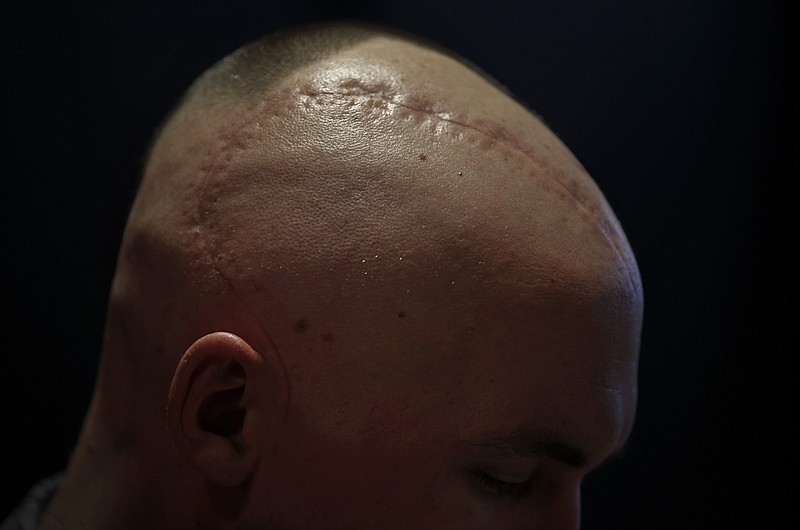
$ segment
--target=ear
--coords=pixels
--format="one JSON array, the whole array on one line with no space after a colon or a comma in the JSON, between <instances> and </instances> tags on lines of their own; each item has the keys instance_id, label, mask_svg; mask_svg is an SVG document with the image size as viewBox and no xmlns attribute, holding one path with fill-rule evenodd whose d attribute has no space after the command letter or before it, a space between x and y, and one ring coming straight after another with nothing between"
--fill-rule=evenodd
<instances>
[{"instance_id":1,"label":"ear","mask_svg":"<svg viewBox=\"0 0 800 530\"><path fill-rule=\"evenodd\" d=\"M270 404L269 376L263 372L270 370L260 354L241 338L229 333L217 332L201 337L184 353L174 373L168 403L168 428L174 443L181 455L211 483L225 487L234 487L246 482L256 471L263 444L261 438L264 430L261 426Z\"/></svg>"}]
</instances>

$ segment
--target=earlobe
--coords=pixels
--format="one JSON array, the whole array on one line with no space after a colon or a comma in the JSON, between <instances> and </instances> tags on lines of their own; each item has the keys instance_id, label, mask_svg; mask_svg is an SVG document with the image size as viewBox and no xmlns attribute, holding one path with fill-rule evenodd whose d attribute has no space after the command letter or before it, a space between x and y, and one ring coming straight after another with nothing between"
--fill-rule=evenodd
<instances>
[{"instance_id":1,"label":"earlobe","mask_svg":"<svg viewBox=\"0 0 800 530\"><path fill-rule=\"evenodd\" d=\"M168 425L172 439L181 455L210 482L223 487L235 487L247 481L256 471L259 455L258 429L252 427L260 405L259 385L255 382L262 377L263 359L249 344L239 337L230 333L216 332L200 338L184 353L174 374L168 404Z\"/></svg>"}]
</instances>

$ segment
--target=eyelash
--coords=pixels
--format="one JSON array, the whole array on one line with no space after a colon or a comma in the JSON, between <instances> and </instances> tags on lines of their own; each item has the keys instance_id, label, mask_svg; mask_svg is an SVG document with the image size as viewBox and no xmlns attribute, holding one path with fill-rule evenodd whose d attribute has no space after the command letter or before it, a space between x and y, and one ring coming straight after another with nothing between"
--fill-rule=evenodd
<instances>
[{"instance_id":1,"label":"eyelash","mask_svg":"<svg viewBox=\"0 0 800 530\"><path fill-rule=\"evenodd\" d=\"M518 499L523 497L528 493L531 483L530 479L524 482L519 483L502 481L484 472L478 472L478 484L481 491L485 494L491 497L501 499Z\"/></svg>"}]
</instances>

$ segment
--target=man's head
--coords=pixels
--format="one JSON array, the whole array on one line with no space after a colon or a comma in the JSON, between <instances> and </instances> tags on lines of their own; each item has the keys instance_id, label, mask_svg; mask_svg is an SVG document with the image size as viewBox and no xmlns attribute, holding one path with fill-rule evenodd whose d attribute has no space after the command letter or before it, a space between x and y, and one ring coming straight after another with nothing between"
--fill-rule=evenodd
<instances>
[{"instance_id":1,"label":"man's head","mask_svg":"<svg viewBox=\"0 0 800 530\"><path fill-rule=\"evenodd\" d=\"M478 72L446 54L402 36L353 26L329 26L294 32L251 45L220 62L200 78L165 125L153 147L125 234L112 292L103 360L89 427L152 475L153 496L184 502L169 519L200 519L211 527L324 528L554 528L576 524L580 478L623 443L634 419L642 295L636 262L613 213L583 168L543 123Z\"/></svg>"}]
</instances>

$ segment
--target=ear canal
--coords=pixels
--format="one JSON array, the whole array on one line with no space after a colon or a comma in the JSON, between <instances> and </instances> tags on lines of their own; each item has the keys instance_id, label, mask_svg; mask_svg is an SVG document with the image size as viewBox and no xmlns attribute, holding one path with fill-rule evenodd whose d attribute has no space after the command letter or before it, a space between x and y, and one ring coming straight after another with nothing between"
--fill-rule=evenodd
<instances>
[{"instance_id":1,"label":"ear canal","mask_svg":"<svg viewBox=\"0 0 800 530\"><path fill-rule=\"evenodd\" d=\"M246 411L240 404L245 386L241 385L239 387L217 392L205 398L200 406L198 422L201 428L219 436L228 437L233 437L242 430Z\"/></svg>"}]
</instances>

